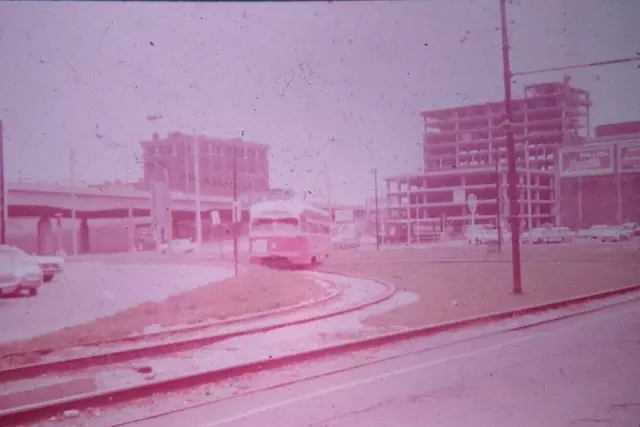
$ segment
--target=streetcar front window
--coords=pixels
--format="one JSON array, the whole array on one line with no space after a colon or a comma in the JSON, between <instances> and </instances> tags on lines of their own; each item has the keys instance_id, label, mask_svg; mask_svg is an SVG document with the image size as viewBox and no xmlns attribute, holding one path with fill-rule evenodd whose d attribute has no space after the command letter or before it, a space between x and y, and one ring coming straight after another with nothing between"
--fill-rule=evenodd
<instances>
[{"instance_id":1,"label":"streetcar front window","mask_svg":"<svg viewBox=\"0 0 640 427\"><path fill-rule=\"evenodd\" d=\"M260 218L252 221L252 231L260 233L263 232L271 232L294 233L298 231L299 221L295 218L282 218L274 219Z\"/></svg>"}]
</instances>

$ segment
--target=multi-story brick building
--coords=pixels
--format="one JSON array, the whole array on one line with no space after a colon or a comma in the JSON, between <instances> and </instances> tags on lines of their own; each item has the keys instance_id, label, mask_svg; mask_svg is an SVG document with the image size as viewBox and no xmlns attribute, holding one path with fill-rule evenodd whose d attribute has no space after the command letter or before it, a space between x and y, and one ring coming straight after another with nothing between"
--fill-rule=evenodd
<instances>
[{"instance_id":1,"label":"multi-story brick building","mask_svg":"<svg viewBox=\"0 0 640 427\"><path fill-rule=\"evenodd\" d=\"M506 203L501 203L503 218L508 214L506 171L507 167L504 101L429 111L421 113L424 123L424 173L385 178L387 195L385 218L385 234L401 240L412 240L411 228L439 225L444 215L454 227L462 228L472 220L466 201L472 192L477 198L478 204L475 220L479 223L496 223L498 198ZM561 82L535 84L525 87L524 98L514 99L512 103L513 112L512 121L516 150L520 214L526 227L535 227L547 222L554 222L558 211L555 202L558 189L555 166L558 147L580 145L588 138L590 101L588 92L571 86L566 78Z\"/></svg>"},{"instance_id":2,"label":"multi-story brick building","mask_svg":"<svg viewBox=\"0 0 640 427\"><path fill-rule=\"evenodd\" d=\"M222 139L198 135L199 156L200 190L203 195L231 196L233 188L234 149L236 153L236 163L237 189L238 193L269 190L269 181L268 146L237 139ZM195 192L195 175L194 136L175 132L162 139L155 132L151 140L141 142L144 159L144 183L148 190L154 180L167 181L171 190L189 193Z\"/></svg>"}]
</instances>

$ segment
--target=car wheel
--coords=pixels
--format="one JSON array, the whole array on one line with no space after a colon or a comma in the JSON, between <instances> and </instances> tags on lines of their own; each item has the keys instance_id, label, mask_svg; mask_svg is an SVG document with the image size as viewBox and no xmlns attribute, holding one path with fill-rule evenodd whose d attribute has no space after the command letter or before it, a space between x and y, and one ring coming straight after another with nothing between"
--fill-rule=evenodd
<instances>
[{"instance_id":1,"label":"car wheel","mask_svg":"<svg viewBox=\"0 0 640 427\"><path fill-rule=\"evenodd\" d=\"M37 296L38 293L38 289L36 288L30 288L28 291L29 296L33 297Z\"/></svg>"},{"instance_id":2,"label":"car wheel","mask_svg":"<svg viewBox=\"0 0 640 427\"><path fill-rule=\"evenodd\" d=\"M43 276L43 281L46 283L51 282L54 276L53 274L46 274L44 275Z\"/></svg>"}]
</instances>

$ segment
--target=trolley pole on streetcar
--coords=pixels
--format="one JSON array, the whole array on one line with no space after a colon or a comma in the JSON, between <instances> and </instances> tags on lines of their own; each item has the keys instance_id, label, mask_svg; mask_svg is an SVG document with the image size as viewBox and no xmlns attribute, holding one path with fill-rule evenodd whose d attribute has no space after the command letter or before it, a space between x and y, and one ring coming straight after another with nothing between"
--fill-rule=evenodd
<instances>
[{"instance_id":1,"label":"trolley pole on streetcar","mask_svg":"<svg viewBox=\"0 0 640 427\"><path fill-rule=\"evenodd\" d=\"M512 124L512 105L511 83L512 75L510 67L507 21L506 0L499 0L501 21L502 53L505 102L505 122L504 124L506 136L508 163L508 182L509 204L509 217L511 225L512 258L513 280L513 293L517 295L522 294L521 270L519 241L520 237L519 205L518 200L517 179L515 145Z\"/></svg>"},{"instance_id":2,"label":"trolley pole on streetcar","mask_svg":"<svg viewBox=\"0 0 640 427\"><path fill-rule=\"evenodd\" d=\"M379 213L378 190L378 175L377 168L374 168L373 171L374 178L375 208L375 216L376 238L376 249L379 250L380 248L380 236L379 217Z\"/></svg>"},{"instance_id":3,"label":"trolley pole on streetcar","mask_svg":"<svg viewBox=\"0 0 640 427\"><path fill-rule=\"evenodd\" d=\"M241 215L241 211L239 212L237 201L237 147L234 146L233 153L233 195L232 218L233 242L234 271L234 274L237 278L238 274L238 224L240 219L242 219L237 217Z\"/></svg>"}]
</instances>

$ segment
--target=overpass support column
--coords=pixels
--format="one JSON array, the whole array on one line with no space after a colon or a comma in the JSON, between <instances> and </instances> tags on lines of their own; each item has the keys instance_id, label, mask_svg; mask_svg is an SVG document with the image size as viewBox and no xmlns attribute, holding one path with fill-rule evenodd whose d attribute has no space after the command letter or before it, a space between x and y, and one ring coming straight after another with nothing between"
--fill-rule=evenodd
<instances>
[{"instance_id":1,"label":"overpass support column","mask_svg":"<svg viewBox=\"0 0 640 427\"><path fill-rule=\"evenodd\" d=\"M171 238L176 238L181 235L180 234L180 230L179 232L180 226L180 222L177 218L173 217L171 220Z\"/></svg>"},{"instance_id":2,"label":"overpass support column","mask_svg":"<svg viewBox=\"0 0 640 427\"><path fill-rule=\"evenodd\" d=\"M129 208L127 217L128 223L127 227L128 231L129 247L129 252L134 252L137 250L136 245L136 230L134 216L133 208Z\"/></svg>"},{"instance_id":3,"label":"overpass support column","mask_svg":"<svg viewBox=\"0 0 640 427\"><path fill-rule=\"evenodd\" d=\"M55 245L53 228L52 223L50 218L46 217L41 217L37 223L37 253L41 255L49 255L55 253Z\"/></svg>"},{"instance_id":4,"label":"overpass support column","mask_svg":"<svg viewBox=\"0 0 640 427\"><path fill-rule=\"evenodd\" d=\"M79 233L80 245L79 244L80 249L80 253L90 253L90 233L88 224L88 220L85 218L81 221Z\"/></svg>"}]
</instances>

